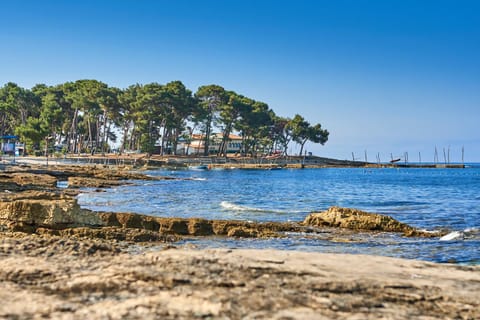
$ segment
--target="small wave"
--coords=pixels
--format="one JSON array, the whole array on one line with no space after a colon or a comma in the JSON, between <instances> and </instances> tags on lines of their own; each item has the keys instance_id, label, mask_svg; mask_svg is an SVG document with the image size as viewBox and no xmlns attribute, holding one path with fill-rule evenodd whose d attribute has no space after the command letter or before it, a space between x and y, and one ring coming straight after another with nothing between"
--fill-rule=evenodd
<instances>
[{"instance_id":1,"label":"small wave","mask_svg":"<svg viewBox=\"0 0 480 320\"><path fill-rule=\"evenodd\" d=\"M410 201L379 201L372 204L372 206L381 207L402 207L409 206L413 207L421 205L425 205L428 204L424 202Z\"/></svg>"},{"instance_id":2,"label":"small wave","mask_svg":"<svg viewBox=\"0 0 480 320\"><path fill-rule=\"evenodd\" d=\"M464 236L463 232L457 231L453 231L455 232L448 233L447 235L443 236L438 240L443 241L448 241L460 239L461 241L464 237Z\"/></svg>"},{"instance_id":3,"label":"small wave","mask_svg":"<svg viewBox=\"0 0 480 320\"><path fill-rule=\"evenodd\" d=\"M473 228L468 228L462 231L455 231L451 232L444 236L440 238L440 241L462 240L467 239L476 239L480 238L480 229L475 227L471 227Z\"/></svg>"},{"instance_id":4,"label":"small wave","mask_svg":"<svg viewBox=\"0 0 480 320\"><path fill-rule=\"evenodd\" d=\"M411 206L400 206L389 208L386 209L386 210L394 212L401 212L416 211L428 208L430 207L427 205L419 205L413 206L413 205Z\"/></svg>"},{"instance_id":5,"label":"small wave","mask_svg":"<svg viewBox=\"0 0 480 320\"><path fill-rule=\"evenodd\" d=\"M222 201L220 204L221 207L227 210L234 211L242 211L268 213L286 214L295 213L300 213L304 211L297 211L289 210L291 211L282 210L270 209L258 208L241 205L226 201Z\"/></svg>"},{"instance_id":6,"label":"small wave","mask_svg":"<svg viewBox=\"0 0 480 320\"><path fill-rule=\"evenodd\" d=\"M191 177L191 180L198 181L205 181L208 179L206 178L193 177L192 179Z\"/></svg>"}]
</instances>

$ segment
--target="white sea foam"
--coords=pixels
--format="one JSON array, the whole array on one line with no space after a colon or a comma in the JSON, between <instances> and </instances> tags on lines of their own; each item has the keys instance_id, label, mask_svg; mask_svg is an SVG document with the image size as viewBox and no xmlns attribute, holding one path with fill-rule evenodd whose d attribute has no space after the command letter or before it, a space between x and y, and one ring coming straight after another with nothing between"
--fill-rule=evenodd
<instances>
[{"instance_id":1,"label":"white sea foam","mask_svg":"<svg viewBox=\"0 0 480 320\"><path fill-rule=\"evenodd\" d=\"M460 239L463 239L464 235L463 232L457 231L453 231L455 232L448 233L448 234L444 236L439 239L441 241L448 241Z\"/></svg>"},{"instance_id":2,"label":"white sea foam","mask_svg":"<svg viewBox=\"0 0 480 320\"><path fill-rule=\"evenodd\" d=\"M471 227L473 228L466 228L465 230L461 231L454 231L440 238L440 241L462 240L467 239L476 239L480 237L480 229L475 227Z\"/></svg>"},{"instance_id":3,"label":"white sea foam","mask_svg":"<svg viewBox=\"0 0 480 320\"><path fill-rule=\"evenodd\" d=\"M262 208L258 208L241 205L226 201L221 201L220 205L223 209L231 211L243 211L254 212L269 213L286 214L303 212L301 211L297 211L289 210L291 211L284 210L270 209Z\"/></svg>"},{"instance_id":4,"label":"white sea foam","mask_svg":"<svg viewBox=\"0 0 480 320\"><path fill-rule=\"evenodd\" d=\"M239 205L230 202L224 201L223 200L220 204L221 207L227 210L236 211L264 211L259 209L251 207Z\"/></svg>"},{"instance_id":5,"label":"white sea foam","mask_svg":"<svg viewBox=\"0 0 480 320\"><path fill-rule=\"evenodd\" d=\"M206 178L193 177L192 179L191 177L191 180L198 181L205 181L208 179Z\"/></svg>"}]
</instances>

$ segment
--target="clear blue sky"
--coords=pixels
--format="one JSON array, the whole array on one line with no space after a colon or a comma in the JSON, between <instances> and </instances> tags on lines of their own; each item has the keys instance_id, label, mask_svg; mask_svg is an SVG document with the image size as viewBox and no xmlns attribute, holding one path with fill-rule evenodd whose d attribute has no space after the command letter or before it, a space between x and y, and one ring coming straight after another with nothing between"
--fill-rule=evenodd
<instances>
[{"instance_id":1,"label":"clear blue sky","mask_svg":"<svg viewBox=\"0 0 480 320\"><path fill-rule=\"evenodd\" d=\"M461 147L465 146L465 161L480 161L480 1L338 0L326 1L236 0L200 1L172 0L145 1L139 0L25 1L1 1L0 22L0 86L10 81L29 88L38 83L52 85L80 79L96 79L121 88L136 83L181 81L194 92L199 86L213 83L266 103L279 115L292 117L297 112L313 123L320 123L331 132L326 146L306 146L315 154L343 159L350 158L352 152L363 159L365 149L371 161L379 151L382 160L408 152L410 161L416 161L421 151L423 161L432 161L436 145L443 159L442 149L450 147L451 161L461 161Z\"/></svg>"}]
</instances>

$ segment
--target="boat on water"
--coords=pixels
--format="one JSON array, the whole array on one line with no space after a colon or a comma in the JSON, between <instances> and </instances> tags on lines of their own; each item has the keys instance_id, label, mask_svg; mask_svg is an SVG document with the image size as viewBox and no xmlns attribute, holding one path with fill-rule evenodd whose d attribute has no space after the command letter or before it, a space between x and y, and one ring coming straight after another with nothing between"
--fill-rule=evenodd
<instances>
[{"instance_id":1,"label":"boat on water","mask_svg":"<svg viewBox=\"0 0 480 320\"><path fill-rule=\"evenodd\" d=\"M190 170L194 170L199 171L208 170L209 168L209 166L207 165L197 165L193 166L188 166L189 171Z\"/></svg>"},{"instance_id":2,"label":"boat on water","mask_svg":"<svg viewBox=\"0 0 480 320\"><path fill-rule=\"evenodd\" d=\"M391 163L395 163L401 161L401 159L399 158L395 159L393 159L389 162Z\"/></svg>"}]
</instances>

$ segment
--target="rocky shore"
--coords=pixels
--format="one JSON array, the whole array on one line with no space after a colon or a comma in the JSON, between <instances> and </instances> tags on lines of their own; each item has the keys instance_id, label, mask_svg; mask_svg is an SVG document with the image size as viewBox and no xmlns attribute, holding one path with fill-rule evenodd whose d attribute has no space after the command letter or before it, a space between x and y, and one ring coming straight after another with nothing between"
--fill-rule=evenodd
<instances>
[{"instance_id":1,"label":"rocky shore","mask_svg":"<svg viewBox=\"0 0 480 320\"><path fill-rule=\"evenodd\" d=\"M0 307L0 318L13 319L33 318L154 319L204 318L227 319L323 319L327 318L388 319L433 318L472 319L480 318L480 267L445 265L372 256L319 254L297 252L241 250L200 250L179 245L177 241L183 237L283 237L292 232L300 232L331 241L347 241L357 232L395 232L414 237L429 237L442 235L422 232L389 217L350 209L333 207L323 212L310 214L303 223L257 223L237 221L151 217L129 213L94 212L79 207L75 199L80 187L90 187L99 192L104 188L137 180L170 179L131 172L128 167L94 165L62 166L18 165L4 167L0 174L0 296L4 303ZM68 181L68 188L57 188L57 181Z\"/></svg>"},{"instance_id":2,"label":"rocky shore","mask_svg":"<svg viewBox=\"0 0 480 320\"><path fill-rule=\"evenodd\" d=\"M285 251L256 250L197 250L193 248L176 247L172 244L138 245L97 239L4 233L0 234L0 318L5 319L200 319L478 319L480 315L480 269L476 267L456 266L372 256L309 253Z\"/></svg>"}]
</instances>

